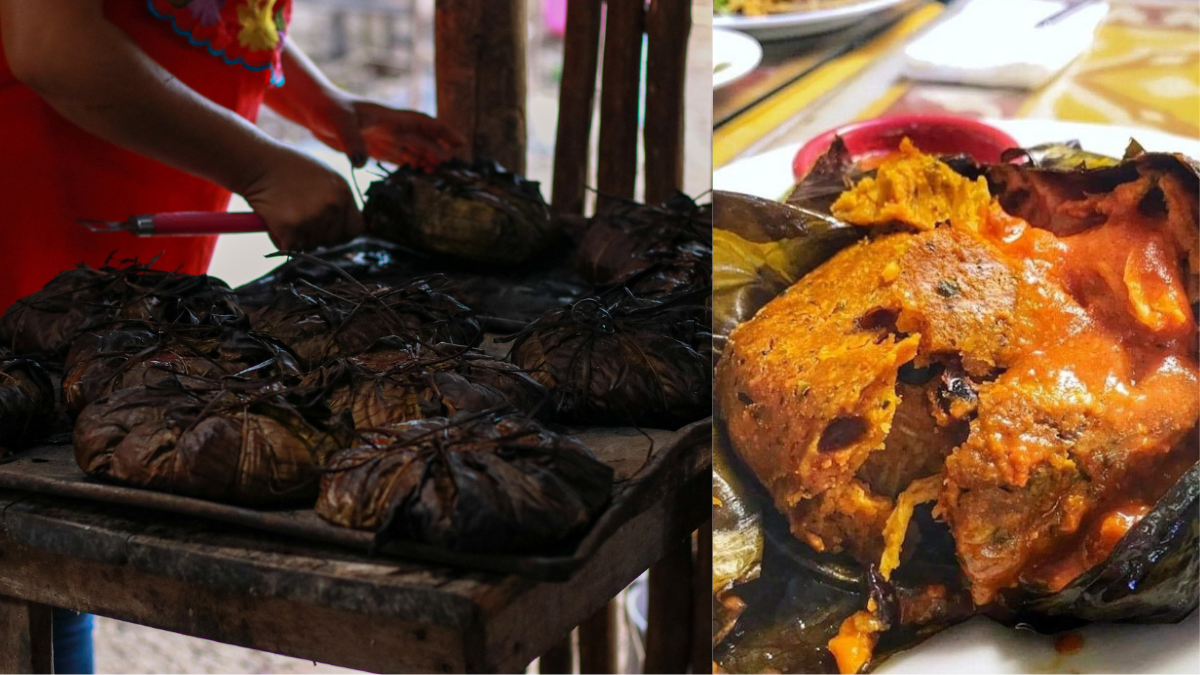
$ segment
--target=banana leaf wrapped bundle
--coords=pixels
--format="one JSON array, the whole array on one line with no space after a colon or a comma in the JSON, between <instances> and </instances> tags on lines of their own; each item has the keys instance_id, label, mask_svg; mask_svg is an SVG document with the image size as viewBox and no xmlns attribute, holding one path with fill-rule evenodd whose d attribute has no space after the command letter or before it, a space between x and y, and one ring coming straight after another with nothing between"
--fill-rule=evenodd
<instances>
[{"instance_id":1,"label":"banana leaf wrapped bundle","mask_svg":"<svg viewBox=\"0 0 1200 675\"><path fill-rule=\"evenodd\" d=\"M1028 149L1024 165L940 161L909 147L865 173L836 145L782 205L743 195L716 193L714 332L724 336L714 390L720 424L735 461L719 469L757 488L734 493L714 482L714 495L739 514L761 509L764 540L759 576L731 589L742 605L714 625L714 661L727 672L861 672L974 612L1044 630L1061 630L1084 621L1178 622L1198 605L1197 421L1200 417L1200 368L1196 352L1198 180L1195 165L1180 156L1132 151L1124 160L1102 159L1067 146Z\"/></svg>"},{"instance_id":2,"label":"banana leaf wrapped bundle","mask_svg":"<svg viewBox=\"0 0 1200 675\"><path fill-rule=\"evenodd\" d=\"M302 283L289 285L279 291L269 304L252 313L251 323L254 328L283 342L296 356L303 367L311 370L340 357L361 353L384 337L395 336L412 344L448 343L466 346L476 344L481 336L480 326L469 309L436 287L440 280L436 278L414 280L396 286L347 280L320 287Z\"/></svg>"},{"instance_id":3,"label":"banana leaf wrapped bundle","mask_svg":"<svg viewBox=\"0 0 1200 675\"><path fill-rule=\"evenodd\" d=\"M77 419L73 434L76 461L85 474L117 483L222 502L259 506L312 503L316 496L321 468L334 453L350 444L352 431L340 416L333 416L313 392L284 388L278 385L213 383L207 388L182 383L176 375L158 383L119 390L86 406Z\"/></svg>"},{"instance_id":4,"label":"banana leaf wrapped bundle","mask_svg":"<svg viewBox=\"0 0 1200 675\"><path fill-rule=\"evenodd\" d=\"M376 531L376 542L415 541L439 545L455 551L482 553L524 553L553 551L585 531L610 500L614 470L597 460L590 450L573 438L554 433L524 415L502 410L404 422L370 432L363 445L337 453L332 459L322 480L316 511L323 519L341 526Z\"/></svg>"},{"instance_id":5,"label":"banana leaf wrapped bundle","mask_svg":"<svg viewBox=\"0 0 1200 675\"><path fill-rule=\"evenodd\" d=\"M707 333L696 330L695 309L691 305L672 303L648 303L621 295L588 298L546 314L519 333L504 340L514 342L508 358L549 390L554 412L559 418L586 424L608 423L677 426L708 416L711 409L711 369L709 359L680 338L701 341Z\"/></svg>"},{"instance_id":6,"label":"banana leaf wrapped bundle","mask_svg":"<svg viewBox=\"0 0 1200 675\"><path fill-rule=\"evenodd\" d=\"M257 309L269 304L279 292L293 284L322 287L351 277L358 282L400 286L417 277L439 275L446 281L437 288L474 311L483 325L493 332L510 332L518 330L545 312L581 298L588 289L569 266L546 256L544 261L533 261L518 271L490 270L481 272L475 263L461 264L431 257L374 237L360 237L348 243L309 254L297 255L262 277L236 289L239 301L244 308Z\"/></svg>"},{"instance_id":7,"label":"banana leaf wrapped bundle","mask_svg":"<svg viewBox=\"0 0 1200 675\"><path fill-rule=\"evenodd\" d=\"M237 303L233 291L221 280L205 275L190 275L153 269L147 264L130 263L122 267L105 266L95 269L82 265L58 274L40 290L16 301L0 319L0 342L17 354L38 353L50 358L62 357L77 334L87 327L115 320L140 320L179 324L216 324L236 320L244 315Z\"/></svg>"},{"instance_id":8,"label":"banana leaf wrapped bundle","mask_svg":"<svg viewBox=\"0 0 1200 675\"><path fill-rule=\"evenodd\" d=\"M531 259L556 241L561 235L559 225L553 220L537 183L506 171L496 163L482 160L470 164L454 159L430 173L405 165L368 187L363 215L368 231L375 236L422 251L432 252L466 260L503 265L519 264Z\"/></svg>"},{"instance_id":9,"label":"banana leaf wrapped bundle","mask_svg":"<svg viewBox=\"0 0 1200 675\"><path fill-rule=\"evenodd\" d=\"M675 280L671 287L707 282L710 269L697 268L676 262L697 259L711 261L712 233L712 205L699 205L682 193L676 193L661 206L654 206L627 200L610 199L592 218L576 250L575 259L576 268L590 282L600 285L623 283L651 267L658 267L656 274Z\"/></svg>"},{"instance_id":10,"label":"banana leaf wrapped bundle","mask_svg":"<svg viewBox=\"0 0 1200 675\"><path fill-rule=\"evenodd\" d=\"M356 429L374 428L416 419L452 416L459 412L479 412L510 406L524 413L532 413L548 398L545 388L514 365L491 357L480 351L452 345L438 345L431 347L412 346L391 338L385 338L364 353L336 360L311 375L307 382L327 392L326 401L334 413L347 412L352 416Z\"/></svg>"},{"instance_id":11,"label":"banana leaf wrapped bundle","mask_svg":"<svg viewBox=\"0 0 1200 675\"><path fill-rule=\"evenodd\" d=\"M115 391L133 386L153 384L177 374L182 383L196 382L206 387L210 381L226 379L279 381L301 377L303 373L296 359L282 343L266 335L230 324L222 326L175 326L146 322L119 322L83 331L74 341L64 363L62 385L64 410L75 416L88 404Z\"/></svg>"},{"instance_id":12,"label":"banana leaf wrapped bundle","mask_svg":"<svg viewBox=\"0 0 1200 675\"><path fill-rule=\"evenodd\" d=\"M46 433L54 418L55 406L55 392L49 373L34 360L16 357L0 348L0 459L11 450L22 446Z\"/></svg>"}]
</instances>

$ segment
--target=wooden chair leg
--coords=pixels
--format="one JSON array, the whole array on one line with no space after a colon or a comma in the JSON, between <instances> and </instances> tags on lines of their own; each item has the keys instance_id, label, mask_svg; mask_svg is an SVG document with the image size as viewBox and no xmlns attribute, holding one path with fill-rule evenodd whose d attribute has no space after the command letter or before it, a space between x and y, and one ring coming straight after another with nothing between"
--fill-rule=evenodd
<instances>
[{"instance_id":1,"label":"wooden chair leg","mask_svg":"<svg viewBox=\"0 0 1200 675\"><path fill-rule=\"evenodd\" d=\"M565 638L545 652L539 659L539 674L544 675L571 675L574 671L574 652L572 640L572 634L568 634Z\"/></svg>"},{"instance_id":2,"label":"wooden chair leg","mask_svg":"<svg viewBox=\"0 0 1200 675\"><path fill-rule=\"evenodd\" d=\"M0 673L53 673L53 654L51 608L45 605L28 602L0 595Z\"/></svg>"},{"instance_id":3,"label":"wooden chair leg","mask_svg":"<svg viewBox=\"0 0 1200 675\"><path fill-rule=\"evenodd\" d=\"M691 660L692 610L692 556L691 537L677 545L661 560L650 568L649 579L648 609L644 673L685 673Z\"/></svg>"},{"instance_id":4,"label":"wooden chair leg","mask_svg":"<svg viewBox=\"0 0 1200 675\"><path fill-rule=\"evenodd\" d=\"M617 643L617 615L619 604L615 599L609 601L605 607L599 610L578 626L579 648L579 663L581 675L592 674L616 673L618 652Z\"/></svg>"},{"instance_id":5,"label":"wooden chair leg","mask_svg":"<svg viewBox=\"0 0 1200 675\"><path fill-rule=\"evenodd\" d=\"M691 651L692 673L697 674L711 672L712 662L712 650L711 646L712 624L711 584L712 572L712 524L710 520L698 530L694 572L693 577L692 630Z\"/></svg>"}]
</instances>

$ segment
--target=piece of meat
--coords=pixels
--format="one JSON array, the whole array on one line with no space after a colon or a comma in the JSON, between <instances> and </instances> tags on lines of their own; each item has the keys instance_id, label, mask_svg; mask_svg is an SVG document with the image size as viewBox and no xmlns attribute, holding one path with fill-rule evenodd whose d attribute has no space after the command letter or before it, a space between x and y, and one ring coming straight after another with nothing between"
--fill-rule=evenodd
<instances>
[{"instance_id":1,"label":"piece of meat","mask_svg":"<svg viewBox=\"0 0 1200 675\"><path fill-rule=\"evenodd\" d=\"M884 449L901 399L896 390L899 367L916 359L924 344L932 355L956 348L971 349L980 370L990 370L1004 347L1017 286L1010 269L995 262L996 250L976 234L946 227L922 233L888 235L847 249L804 278L733 332L718 371L718 402L733 446L772 494L778 508L789 515L795 535L831 552L846 550L868 560L880 551L879 529L868 536L867 529L883 522L892 505L889 497L868 489L853 498L819 497L828 490L846 487L871 454ZM948 438L931 439L935 454L947 451Z\"/></svg>"}]
</instances>

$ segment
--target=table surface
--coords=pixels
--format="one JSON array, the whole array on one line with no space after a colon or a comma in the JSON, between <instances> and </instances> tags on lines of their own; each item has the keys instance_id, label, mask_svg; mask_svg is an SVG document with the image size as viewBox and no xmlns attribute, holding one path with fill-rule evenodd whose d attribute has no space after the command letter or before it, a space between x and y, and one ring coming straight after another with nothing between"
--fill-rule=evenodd
<instances>
[{"instance_id":1,"label":"table surface","mask_svg":"<svg viewBox=\"0 0 1200 675\"><path fill-rule=\"evenodd\" d=\"M901 76L901 54L905 46L933 24L955 13L964 0L945 6L926 0L919 0L884 18L884 27L861 25L817 39L802 38L764 45L763 68L714 96L714 160L716 167L790 143L801 142L825 130L858 119L890 114L946 113L995 118L1041 118L1147 127L1189 137L1200 137L1200 41L1195 40L1200 24L1200 4L1190 0L1109 0L1109 12L1098 29L1091 47L1047 84L1033 91L909 82Z\"/></svg>"},{"instance_id":2,"label":"table surface","mask_svg":"<svg viewBox=\"0 0 1200 675\"><path fill-rule=\"evenodd\" d=\"M616 531L568 582L554 583L384 559L324 545L312 544L225 524L150 510L0 490L0 596L92 613L218 641L347 667L380 672L517 672L556 643L710 517L708 474L711 455L705 437L695 450L694 471L682 473L663 487L655 503Z\"/></svg>"}]
</instances>

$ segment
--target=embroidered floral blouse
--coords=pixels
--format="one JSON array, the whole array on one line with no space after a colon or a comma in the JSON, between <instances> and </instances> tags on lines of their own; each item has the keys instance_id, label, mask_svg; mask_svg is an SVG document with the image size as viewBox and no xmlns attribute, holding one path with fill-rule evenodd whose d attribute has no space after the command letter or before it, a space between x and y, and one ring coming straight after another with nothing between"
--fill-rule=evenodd
<instances>
[{"instance_id":1,"label":"embroidered floral blouse","mask_svg":"<svg viewBox=\"0 0 1200 675\"><path fill-rule=\"evenodd\" d=\"M156 17L170 22L174 30L195 46L203 48L226 63L254 71L271 70L271 85L280 86L283 82L281 57L292 8L292 0L146 0L150 12Z\"/></svg>"}]
</instances>

